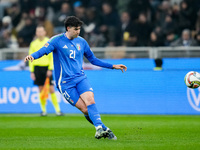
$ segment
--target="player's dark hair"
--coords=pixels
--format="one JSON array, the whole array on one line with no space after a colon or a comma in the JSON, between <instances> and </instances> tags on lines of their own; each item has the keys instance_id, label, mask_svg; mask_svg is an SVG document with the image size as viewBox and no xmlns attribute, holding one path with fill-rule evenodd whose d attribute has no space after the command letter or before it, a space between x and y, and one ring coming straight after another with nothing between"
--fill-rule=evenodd
<instances>
[{"instance_id":1,"label":"player's dark hair","mask_svg":"<svg viewBox=\"0 0 200 150\"><path fill-rule=\"evenodd\" d=\"M82 26L83 22L78 18L74 16L70 16L66 18L64 22L65 28L67 32L67 27L77 27Z\"/></svg>"}]
</instances>

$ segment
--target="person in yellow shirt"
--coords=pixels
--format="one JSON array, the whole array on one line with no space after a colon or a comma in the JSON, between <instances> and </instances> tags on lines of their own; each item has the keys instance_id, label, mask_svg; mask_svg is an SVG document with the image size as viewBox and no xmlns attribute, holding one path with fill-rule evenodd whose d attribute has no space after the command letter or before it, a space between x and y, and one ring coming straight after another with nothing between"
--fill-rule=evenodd
<instances>
[{"instance_id":1,"label":"person in yellow shirt","mask_svg":"<svg viewBox=\"0 0 200 150\"><path fill-rule=\"evenodd\" d=\"M52 53L48 55L46 55L37 60L33 62L29 62L29 66L31 74L31 78L34 82L34 85L37 85L39 88L40 94L39 96L40 100L40 104L42 112L41 111L41 116L47 116L46 105L46 100L41 98L41 93L47 76L50 80L50 86L49 91L51 96L51 100L56 112L57 117L58 116L62 116L64 114L60 111L60 107L56 96L54 87L53 82L52 74L53 66L53 57ZM36 31L36 38L35 40L31 42L29 52L29 54L33 54L32 53L37 51L46 44L45 43L50 39L46 37L46 32L44 27L42 26L37 26Z\"/></svg>"}]
</instances>

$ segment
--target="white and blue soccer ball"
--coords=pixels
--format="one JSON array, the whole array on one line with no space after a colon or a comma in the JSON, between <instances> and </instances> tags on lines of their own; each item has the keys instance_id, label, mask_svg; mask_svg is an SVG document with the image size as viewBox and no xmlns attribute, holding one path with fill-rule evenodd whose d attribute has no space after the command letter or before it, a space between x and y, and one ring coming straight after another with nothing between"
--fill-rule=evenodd
<instances>
[{"instance_id":1,"label":"white and blue soccer ball","mask_svg":"<svg viewBox=\"0 0 200 150\"><path fill-rule=\"evenodd\" d=\"M194 89L199 87L200 85L200 73L193 71L189 71L191 72L188 72L185 76L184 80L187 87L192 88Z\"/></svg>"}]
</instances>

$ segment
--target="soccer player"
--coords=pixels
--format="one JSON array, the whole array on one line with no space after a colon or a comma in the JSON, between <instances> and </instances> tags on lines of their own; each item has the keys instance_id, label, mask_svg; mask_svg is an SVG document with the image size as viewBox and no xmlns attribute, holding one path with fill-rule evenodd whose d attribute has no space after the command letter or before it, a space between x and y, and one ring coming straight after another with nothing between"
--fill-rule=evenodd
<instances>
[{"instance_id":1,"label":"soccer player","mask_svg":"<svg viewBox=\"0 0 200 150\"><path fill-rule=\"evenodd\" d=\"M39 87L40 95L39 93L40 104L42 112L41 111L41 116L45 116L47 115L46 106L46 100L41 98L41 93L43 89L46 77L49 77L50 79L50 92L52 103L55 109L57 117L58 116L62 116L63 114L60 110L60 109L55 92L54 88L52 75L53 65L53 57L51 52L48 56L44 56L39 59L36 60L32 63L29 62L29 66L31 74L31 79L35 82L33 83ZM44 46L44 44L50 39L46 37L46 32L43 26L38 26L36 29L36 36L37 38L33 41L32 41L30 45L29 54L31 54L37 51Z\"/></svg>"},{"instance_id":2,"label":"soccer player","mask_svg":"<svg viewBox=\"0 0 200 150\"><path fill-rule=\"evenodd\" d=\"M102 123L100 115L95 104L93 90L83 70L82 66L83 60L83 55L94 65L106 68L115 69L119 69L123 72L127 70L126 66L121 64L119 65L114 65L104 62L99 59L95 57L88 44L83 38L79 36L81 25L84 23L76 17L72 16L68 16L64 21L66 32L55 36L50 39L40 50L32 54L25 57L24 61L30 60L31 62L34 60L39 58L44 55L48 55L49 53L53 52L54 66L55 72L54 74L57 87L61 93L69 103L79 109L85 116L88 121L94 125L96 129L95 138L99 139L103 137L107 137L108 139L112 139L116 140L117 138L111 130Z\"/></svg>"}]
</instances>

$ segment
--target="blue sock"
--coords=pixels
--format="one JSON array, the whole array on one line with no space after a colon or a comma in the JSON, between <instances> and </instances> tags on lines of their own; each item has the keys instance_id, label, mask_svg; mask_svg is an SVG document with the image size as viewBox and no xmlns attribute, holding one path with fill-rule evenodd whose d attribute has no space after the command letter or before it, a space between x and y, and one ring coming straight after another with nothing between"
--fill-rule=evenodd
<instances>
[{"instance_id":1,"label":"blue sock","mask_svg":"<svg viewBox=\"0 0 200 150\"><path fill-rule=\"evenodd\" d=\"M88 121L89 122L93 125L93 123L91 119L90 119L88 115L84 115L85 117ZM106 131L107 129L107 127L103 124L102 123L103 130Z\"/></svg>"},{"instance_id":2,"label":"blue sock","mask_svg":"<svg viewBox=\"0 0 200 150\"><path fill-rule=\"evenodd\" d=\"M100 126L104 125L103 124L101 120L101 119L100 115L96 107L96 104L92 104L87 106L89 118L91 119L95 127Z\"/></svg>"}]
</instances>

